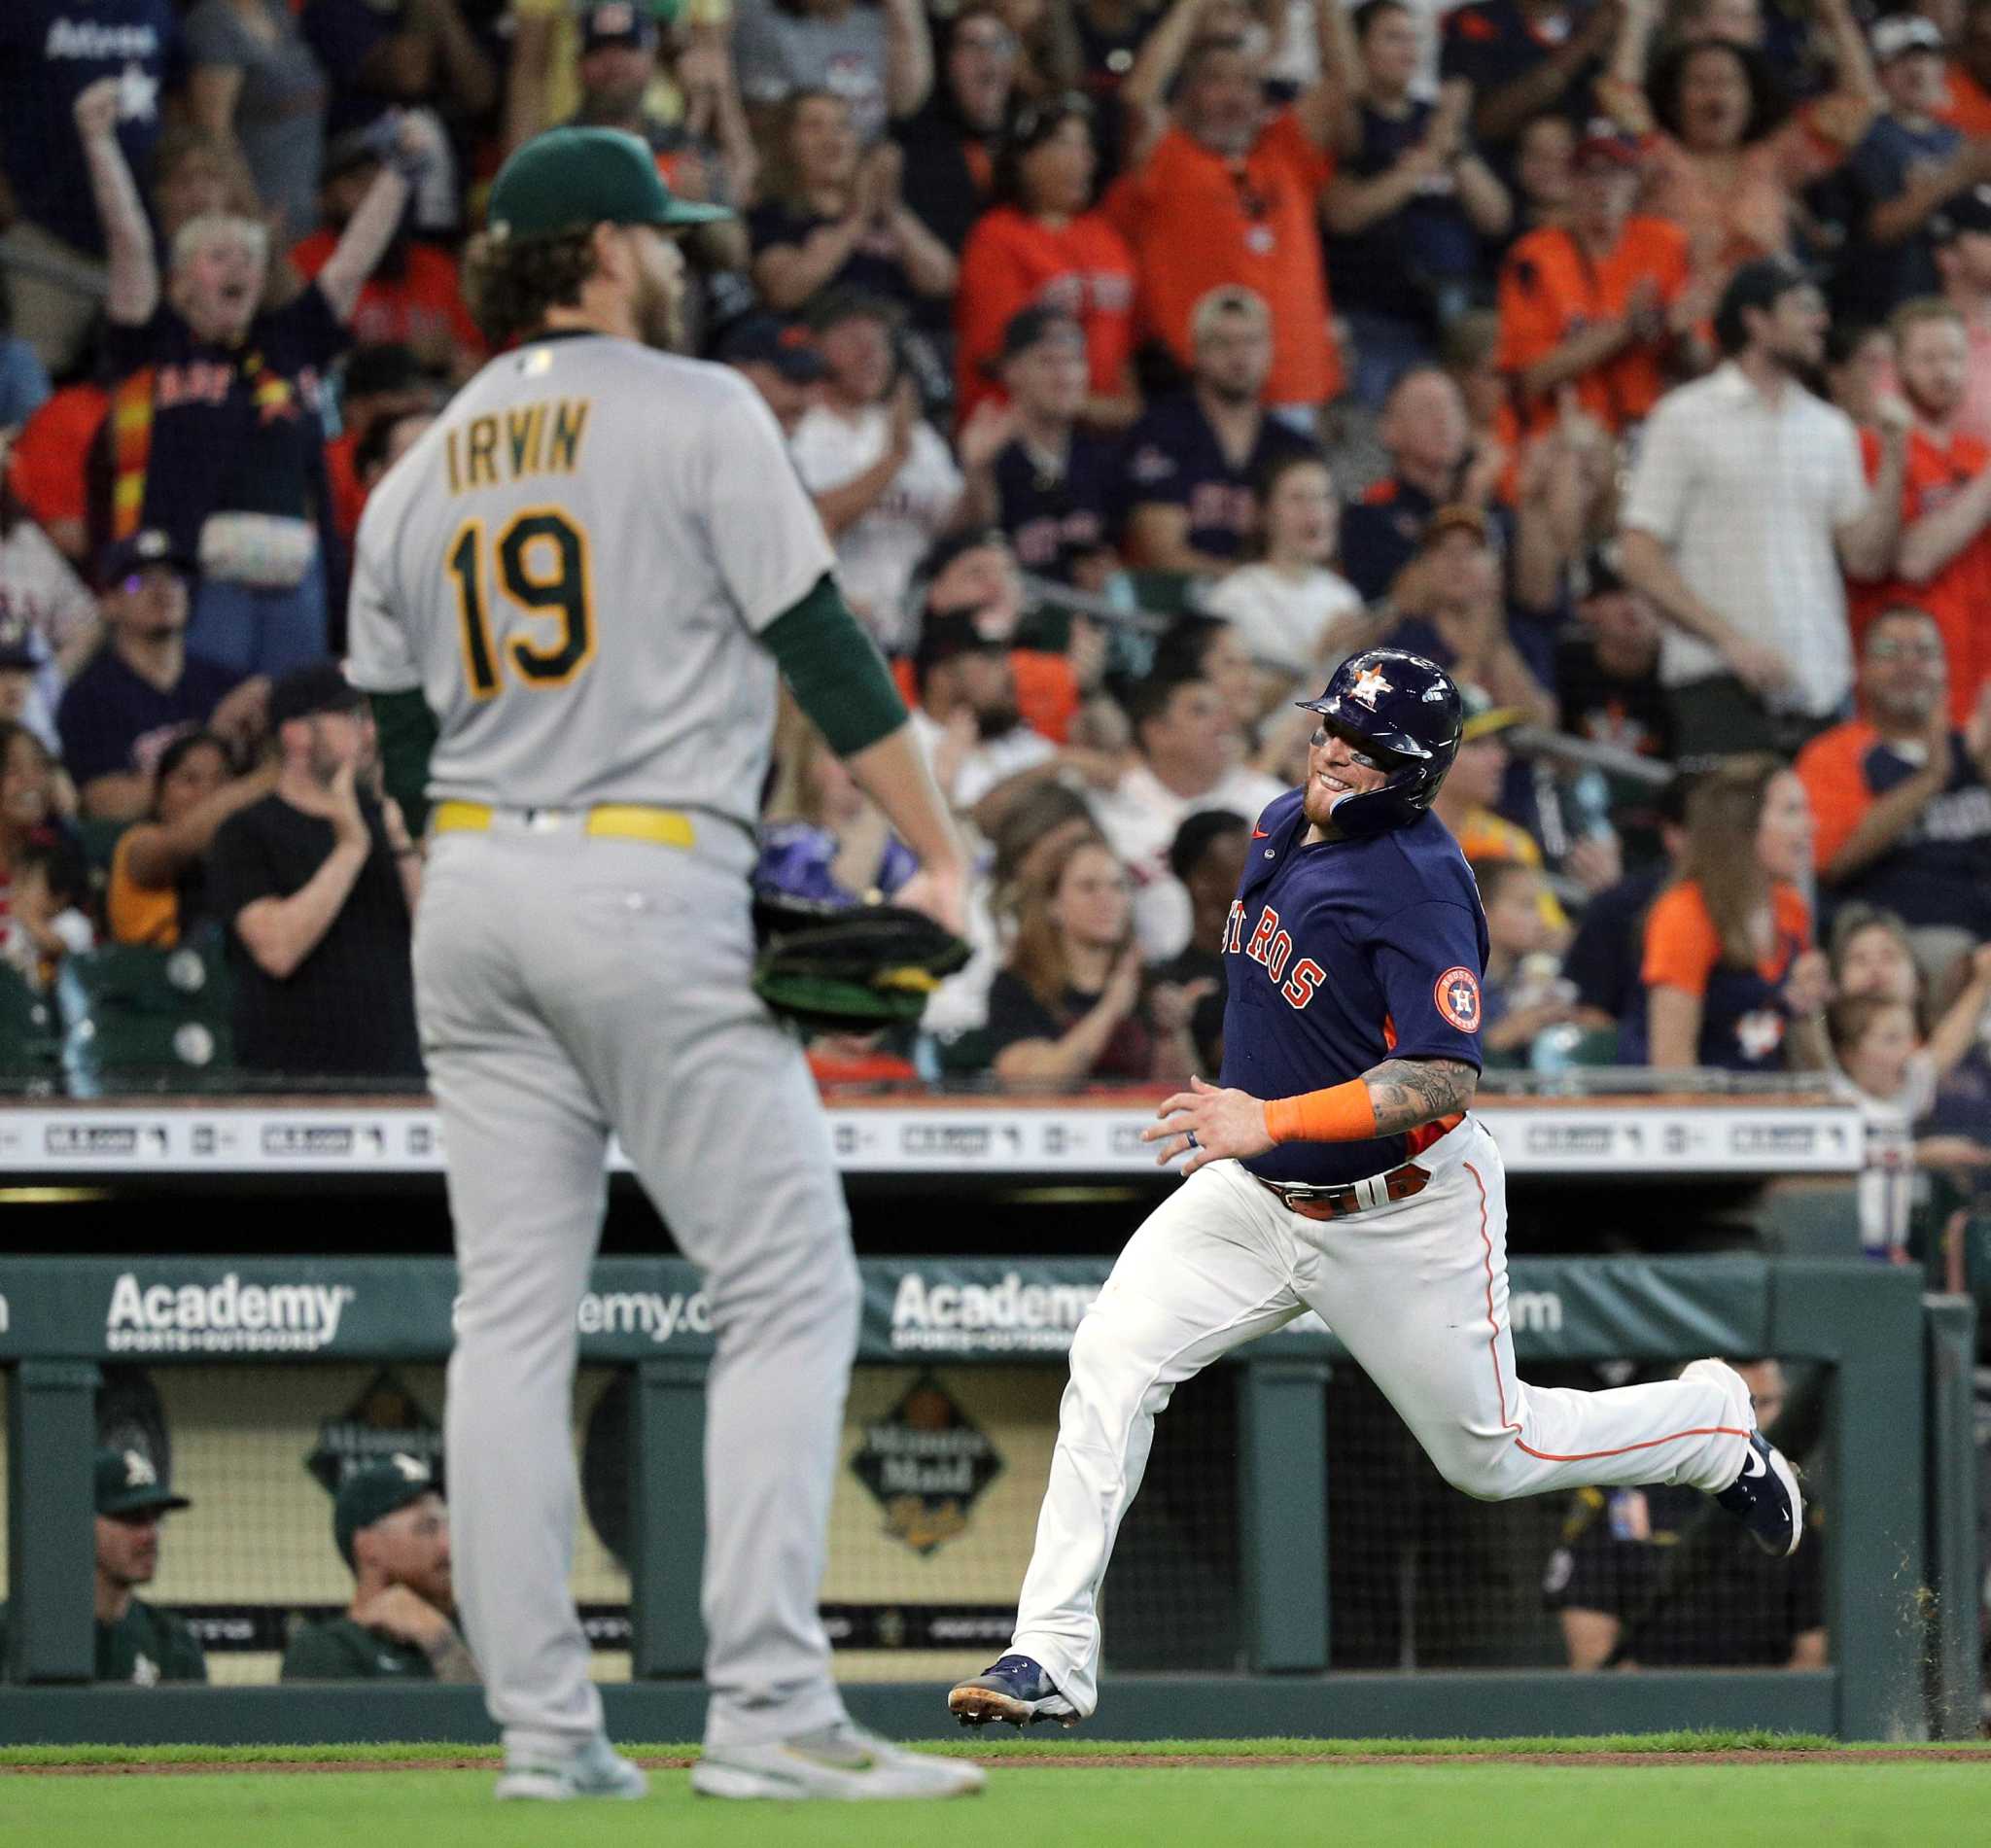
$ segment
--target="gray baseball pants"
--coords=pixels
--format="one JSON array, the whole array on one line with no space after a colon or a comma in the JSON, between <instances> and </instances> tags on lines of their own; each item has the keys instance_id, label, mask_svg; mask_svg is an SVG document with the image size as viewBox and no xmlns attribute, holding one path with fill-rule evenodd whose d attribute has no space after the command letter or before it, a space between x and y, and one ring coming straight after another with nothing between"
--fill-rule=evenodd
<instances>
[{"instance_id":1,"label":"gray baseball pants","mask_svg":"<svg viewBox=\"0 0 1991 1848\"><path fill-rule=\"evenodd\" d=\"M750 839L723 821L700 818L694 849L585 836L576 816L552 820L500 812L488 833L444 833L433 840L413 940L421 1036L443 1133L461 1286L445 1417L455 1581L467 1640L482 1671L490 1710L512 1753L566 1753L603 1726L569 1584L578 1499L570 1415L580 1303L599 1238L611 1130L684 1252L702 1271L718 1346L709 1379L706 1442L707 1535L703 1594L711 1744L760 1744L836 1722L843 1713L817 1607L841 1418L856 1336L859 1286L827 1126L802 1054L751 992Z\"/></svg>"}]
</instances>

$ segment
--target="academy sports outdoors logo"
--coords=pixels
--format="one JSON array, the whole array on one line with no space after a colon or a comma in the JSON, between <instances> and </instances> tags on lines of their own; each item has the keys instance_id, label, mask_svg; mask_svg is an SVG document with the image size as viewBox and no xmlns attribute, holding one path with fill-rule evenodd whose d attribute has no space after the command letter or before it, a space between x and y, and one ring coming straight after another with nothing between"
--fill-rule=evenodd
<instances>
[{"instance_id":1,"label":"academy sports outdoors logo","mask_svg":"<svg viewBox=\"0 0 1991 1848\"><path fill-rule=\"evenodd\" d=\"M347 1285L246 1285L231 1272L215 1285L144 1283L134 1272L117 1277L107 1312L105 1345L110 1352L175 1353L244 1353L311 1352L335 1343L343 1313L356 1298L356 1290Z\"/></svg>"},{"instance_id":2,"label":"academy sports outdoors logo","mask_svg":"<svg viewBox=\"0 0 1991 1848\"><path fill-rule=\"evenodd\" d=\"M1460 965L1449 969L1440 976L1434 986L1434 1001L1440 1015L1461 1032L1474 1033L1480 1029L1482 1013L1480 988L1477 978L1470 969Z\"/></svg>"},{"instance_id":3,"label":"academy sports outdoors logo","mask_svg":"<svg viewBox=\"0 0 1991 1848\"><path fill-rule=\"evenodd\" d=\"M1078 1324L1099 1295L1099 1285L1024 1282L1020 1272L1009 1271L996 1283L930 1283L916 1271L902 1276L891 1303L891 1342L893 1351L943 1352L962 1354L1066 1353Z\"/></svg>"},{"instance_id":4,"label":"academy sports outdoors logo","mask_svg":"<svg viewBox=\"0 0 1991 1848\"><path fill-rule=\"evenodd\" d=\"M577 1313L577 1331L583 1336L618 1336L641 1335L661 1345L681 1334L709 1337L713 1332L710 1303L703 1290L686 1293L636 1292L590 1292L582 1297Z\"/></svg>"}]
</instances>

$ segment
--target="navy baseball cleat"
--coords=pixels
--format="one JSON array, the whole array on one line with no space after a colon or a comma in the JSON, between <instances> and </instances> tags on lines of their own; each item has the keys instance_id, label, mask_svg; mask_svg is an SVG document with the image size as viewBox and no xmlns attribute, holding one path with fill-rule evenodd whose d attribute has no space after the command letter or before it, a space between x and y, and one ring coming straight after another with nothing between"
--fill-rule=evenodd
<instances>
[{"instance_id":1,"label":"navy baseball cleat","mask_svg":"<svg viewBox=\"0 0 1991 1848\"><path fill-rule=\"evenodd\" d=\"M1081 1717L1058 1691L1041 1665L1028 1656L1006 1655L982 1675L959 1683L948 1695L948 1708L964 1727L979 1727L998 1719L1018 1726L1054 1719L1066 1727L1076 1725Z\"/></svg>"},{"instance_id":2,"label":"navy baseball cleat","mask_svg":"<svg viewBox=\"0 0 1991 1848\"><path fill-rule=\"evenodd\" d=\"M1736 1371L1718 1359L1698 1360L1683 1371L1683 1377L1703 1377L1721 1385L1738 1404L1738 1419L1746 1422L1750 1434L1742 1471L1734 1482L1713 1495L1718 1504L1743 1523L1759 1546L1771 1556L1787 1557L1798 1550L1803 1532L1803 1498L1794 1467L1757 1429L1747 1383Z\"/></svg>"}]
</instances>

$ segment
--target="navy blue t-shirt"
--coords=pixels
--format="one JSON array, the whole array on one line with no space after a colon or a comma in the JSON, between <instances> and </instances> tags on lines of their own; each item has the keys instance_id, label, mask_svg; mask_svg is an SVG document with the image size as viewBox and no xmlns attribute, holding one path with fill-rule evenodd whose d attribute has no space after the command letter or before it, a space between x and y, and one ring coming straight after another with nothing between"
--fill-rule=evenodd
<instances>
[{"instance_id":1,"label":"navy blue t-shirt","mask_svg":"<svg viewBox=\"0 0 1991 1848\"><path fill-rule=\"evenodd\" d=\"M1135 426L1127 440L1121 495L1124 509L1143 504L1173 504L1188 509L1190 546L1214 558L1229 559L1240 556L1257 522L1256 479L1275 457L1290 453L1318 456L1317 447L1269 414L1263 418L1256 442L1241 466L1234 467L1192 391L1161 398Z\"/></svg>"},{"instance_id":2,"label":"navy blue t-shirt","mask_svg":"<svg viewBox=\"0 0 1991 1848\"><path fill-rule=\"evenodd\" d=\"M1947 123L1933 122L1925 129L1912 129L1892 116L1881 116L1849 157L1827 207L1842 219L1849 246L1857 251L1857 260L1841 263L1837 279L1838 307L1865 322L1880 323L1904 300L1940 294L1933 237L1927 226L1890 246L1869 242L1865 226L1873 209L1902 195L1917 166L1941 164L1962 143L1962 134Z\"/></svg>"},{"instance_id":3,"label":"navy blue t-shirt","mask_svg":"<svg viewBox=\"0 0 1991 1848\"><path fill-rule=\"evenodd\" d=\"M1307 845L1302 790L1275 801L1259 819L1224 942L1228 985L1221 1084L1268 1099L1301 1095L1354 1079L1390 1057L1447 1058L1480 1068L1481 983L1488 949L1485 923L1471 874L1451 833L1432 814L1380 835ZM1357 1142L1286 1143L1243 1164L1264 1178L1304 1185L1340 1185L1391 1170L1435 1137L1427 1130Z\"/></svg>"},{"instance_id":4,"label":"navy blue t-shirt","mask_svg":"<svg viewBox=\"0 0 1991 1848\"><path fill-rule=\"evenodd\" d=\"M923 303L890 235L870 234L859 241L842 266L822 286L819 294L833 290L855 290L918 309ZM774 199L747 213L747 227L753 257L776 245L802 246L817 231L835 221Z\"/></svg>"},{"instance_id":5,"label":"navy blue t-shirt","mask_svg":"<svg viewBox=\"0 0 1991 1848\"><path fill-rule=\"evenodd\" d=\"M201 656L189 653L176 686L163 691L132 670L111 645L103 647L66 689L55 715L64 766L79 786L107 774L151 774L161 750L181 733L206 724L216 706L240 682L242 675Z\"/></svg>"},{"instance_id":6,"label":"navy blue t-shirt","mask_svg":"<svg viewBox=\"0 0 1991 1848\"><path fill-rule=\"evenodd\" d=\"M380 45L410 26L399 0L306 0L299 21L301 33L323 67L331 87L325 128L327 139L369 124L397 103L395 98L369 87L360 73Z\"/></svg>"},{"instance_id":7,"label":"navy blue t-shirt","mask_svg":"<svg viewBox=\"0 0 1991 1848\"><path fill-rule=\"evenodd\" d=\"M1455 184L1448 174L1431 176L1405 205L1352 236L1337 236L1328 242L1329 264L1335 302L1341 307L1398 317L1436 332L1440 315L1439 287L1469 282L1479 260L1479 239L1457 199ZM1435 106L1418 100L1401 120L1365 106L1360 113L1360 145L1343 163L1343 171L1357 179L1372 179L1386 173L1423 140Z\"/></svg>"},{"instance_id":8,"label":"navy blue t-shirt","mask_svg":"<svg viewBox=\"0 0 1991 1848\"><path fill-rule=\"evenodd\" d=\"M233 349L197 339L184 318L162 301L148 324L107 327L104 346L112 378L122 379L150 367L152 418L139 524L168 531L182 555L197 557L200 526L209 514L223 509L315 518L322 500L325 434L321 412L323 375L350 338L321 289L313 282L283 307L256 317L242 345Z\"/></svg>"},{"instance_id":9,"label":"navy blue t-shirt","mask_svg":"<svg viewBox=\"0 0 1991 1848\"><path fill-rule=\"evenodd\" d=\"M998 499L997 524L1009 539L1025 571L1061 582L1072 583L1075 564L1086 555L1101 550L1110 542L1116 458L1110 446L1079 431L1071 434L1062 475L1042 466L1021 439L1012 440L997 454L992 470Z\"/></svg>"},{"instance_id":10,"label":"navy blue t-shirt","mask_svg":"<svg viewBox=\"0 0 1991 1848\"><path fill-rule=\"evenodd\" d=\"M1516 0L1481 0L1481 4L1462 5L1443 17L1440 75L1447 80L1460 76L1473 84L1476 101L1523 77L1552 57L1565 39L1580 29L1589 8L1571 7L1567 32L1559 40L1549 36L1528 21ZM1593 86L1604 73L1602 60L1591 58L1574 76L1545 112L1566 115L1580 126L1594 110Z\"/></svg>"},{"instance_id":11,"label":"navy blue t-shirt","mask_svg":"<svg viewBox=\"0 0 1991 1848\"><path fill-rule=\"evenodd\" d=\"M145 177L161 128L164 92L179 86L184 55L177 17L170 0L5 0L0 6L0 163L24 218L83 251L100 257L105 249L73 111L75 97L105 76L121 78L118 139L134 172Z\"/></svg>"},{"instance_id":12,"label":"navy blue t-shirt","mask_svg":"<svg viewBox=\"0 0 1991 1848\"><path fill-rule=\"evenodd\" d=\"M1834 907L1856 900L1893 912L1911 927L1947 926L1965 929L1980 939L1991 939L1991 794L1961 734L1951 733L1951 774L1942 790L1888 851L1830 892ZM1862 754L1860 765L1868 791L1875 801L1917 775L1919 766L1876 738Z\"/></svg>"}]
</instances>

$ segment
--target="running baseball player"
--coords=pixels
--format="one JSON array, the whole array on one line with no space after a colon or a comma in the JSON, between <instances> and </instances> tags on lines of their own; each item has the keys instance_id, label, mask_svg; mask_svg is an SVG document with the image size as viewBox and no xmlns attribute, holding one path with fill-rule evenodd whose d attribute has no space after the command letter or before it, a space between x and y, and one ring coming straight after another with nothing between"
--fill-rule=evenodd
<instances>
[{"instance_id":1,"label":"running baseball player","mask_svg":"<svg viewBox=\"0 0 1991 1848\"><path fill-rule=\"evenodd\" d=\"M578 1307L598 1239L611 1131L704 1281L719 1344L708 1390L705 1616L711 1705L695 1789L720 1796L883 1798L961 1795L985 1781L974 1767L907 1753L856 1729L837 1695L817 1606L841 1414L857 1328L858 1282L828 1132L800 1049L752 994L749 880L780 675L922 863L900 898L958 928L964 885L961 854L885 668L832 585L832 550L763 403L736 371L669 355L684 273L674 234L723 214L671 197L646 147L617 131L563 127L521 147L496 178L471 293L494 343L522 342L485 367L374 491L358 533L348 673L377 697L386 750L404 751L426 707L436 730L427 777L431 845L413 949L421 1039L444 1135L461 1287L447 1398L455 1579L466 1632L506 1742L500 1797L641 1796L644 1775L610 1748L568 1583L577 1504L570 1417Z\"/></svg>"},{"instance_id":2,"label":"running baseball player","mask_svg":"<svg viewBox=\"0 0 1991 1848\"><path fill-rule=\"evenodd\" d=\"M1508 1323L1504 1174L1494 1140L1473 1115L1486 928L1470 872L1450 833L1427 809L1456 751L1463 722L1458 689L1433 663L1381 647L1350 657L1309 709L1319 715L1304 787L1280 797L1259 818L1224 941L1228 985L1221 1081L1168 1098L1146 1135L1165 1163L1186 1154L1184 1183L1135 1234L1074 1338L1059 1436L1010 1654L950 1692L948 1707L965 1725L1080 1720L1096 1710L1100 1642L1098 1599L1118 1527L1141 1481L1156 1418L1176 1386L1236 1346L1315 1309L1384 1393L1448 1481L1476 1499L1498 1500L1582 1485L1679 1482L1712 1492L1771 1553L1792 1552L1801 1533L1801 1496L1791 1465L1757 1433L1747 1383L1721 1360L1696 1360L1678 1380L1593 1393L1530 1387L1517 1377Z\"/></svg>"}]
</instances>

